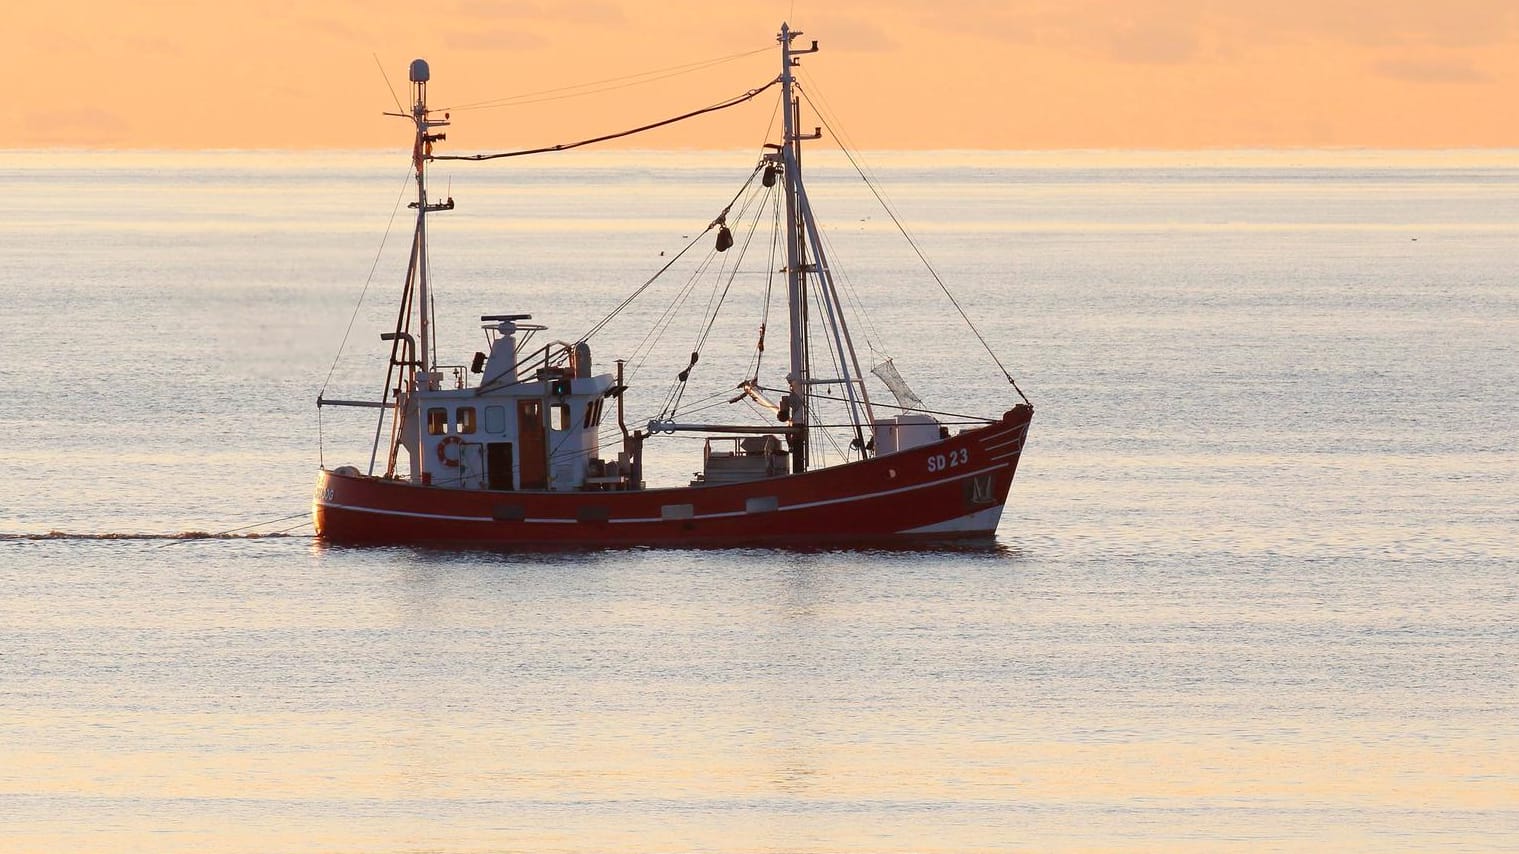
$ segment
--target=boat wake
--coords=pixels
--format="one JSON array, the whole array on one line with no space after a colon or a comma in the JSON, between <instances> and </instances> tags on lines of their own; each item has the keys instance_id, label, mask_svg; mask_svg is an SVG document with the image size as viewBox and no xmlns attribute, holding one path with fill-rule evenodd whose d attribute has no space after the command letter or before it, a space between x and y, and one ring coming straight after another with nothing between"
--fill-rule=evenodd
<instances>
[{"instance_id":1,"label":"boat wake","mask_svg":"<svg viewBox=\"0 0 1519 854\"><path fill-rule=\"evenodd\" d=\"M132 533L118 532L96 533L74 533L54 530L44 533L22 534L10 534L0 533L0 541L100 540L143 541L229 540L246 540L280 538L287 538L295 536L310 537L306 534L296 535L284 532L260 533L256 532L238 533L218 533L202 531L184 531L176 533Z\"/></svg>"}]
</instances>

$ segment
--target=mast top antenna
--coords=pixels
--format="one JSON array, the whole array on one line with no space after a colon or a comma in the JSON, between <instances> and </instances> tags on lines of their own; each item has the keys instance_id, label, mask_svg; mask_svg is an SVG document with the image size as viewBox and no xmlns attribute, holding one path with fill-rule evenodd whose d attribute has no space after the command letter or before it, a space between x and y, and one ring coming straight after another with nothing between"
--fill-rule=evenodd
<instances>
[{"instance_id":1,"label":"mast top antenna","mask_svg":"<svg viewBox=\"0 0 1519 854\"><path fill-rule=\"evenodd\" d=\"M429 81L430 75L430 70L428 64L425 60L419 58L413 60L410 66L409 73L410 81L414 83L425 83Z\"/></svg>"}]
</instances>

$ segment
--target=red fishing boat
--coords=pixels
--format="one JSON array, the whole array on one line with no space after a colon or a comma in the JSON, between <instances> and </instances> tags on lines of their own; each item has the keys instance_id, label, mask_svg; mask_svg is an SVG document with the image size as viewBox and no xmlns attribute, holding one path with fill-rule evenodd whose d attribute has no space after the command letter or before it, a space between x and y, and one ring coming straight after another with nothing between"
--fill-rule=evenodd
<instances>
[{"instance_id":1,"label":"red fishing boat","mask_svg":"<svg viewBox=\"0 0 1519 854\"><path fill-rule=\"evenodd\" d=\"M801 175L801 143L821 133L799 133L801 101L794 71L800 56L819 49L795 45L798 34L783 26L778 38L782 71L774 80L737 98L654 126L747 101L771 87L779 87L783 129L780 142L766 146L739 194L665 270L701 240L716 254L735 248L729 220L739 199L770 198L783 258L790 358L784 378L767 387L755 357L752 373L730 393L766 417L728 423L693 417L679 403L701 351L693 351L658 416L628 429L623 359L609 372L595 372L589 339L647 287L642 286L584 336L532 347L534 334L545 329L525 313L481 316L490 343L465 370L441 368L434 350L427 240L428 214L454 209L453 199L430 201L426 174L432 160L473 160L572 148L584 143L496 155L451 156L433 153L444 125L427 106L428 64L418 59L410 67L413 125L417 222L396 327L381 336L390 346L389 368L379 401L318 399L319 406L371 407L380 411L368 471L347 465L319 471L313 505L316 533L328 542L457 545L496 548L581 548L607 546L887 545L993 538L1024 448L1033 408L1003 369L1020 401L999 416L974 418L926 408L887 358L869 371L890 391L896 403L873 400L845 319L846 313ZM679 433L702 437L701 468L687 484L650 489L644 468L650 444ZM826 375L813 372L813 349L826 350ZM767 209L744 200L738 213Z\"/></svg>"}]
</instances>

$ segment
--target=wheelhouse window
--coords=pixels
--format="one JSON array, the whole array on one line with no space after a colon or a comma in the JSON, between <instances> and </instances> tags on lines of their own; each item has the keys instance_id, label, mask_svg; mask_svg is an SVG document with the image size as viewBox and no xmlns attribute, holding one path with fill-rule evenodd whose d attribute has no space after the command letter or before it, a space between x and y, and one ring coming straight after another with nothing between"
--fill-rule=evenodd
<instances>
[{"instance_id":1,"label":"wheelhouse window","mask_svg":"<svg viewBox=\"0 0 1519 854\"><path fill-rule=\"evenodd\" d=\"M485 432L493 434L501 434L505 432L506 426L505 407L492 405L485 407L484 416Z\"/></svg>"},{"instance_id":2,"label":"wheelhouse window","mask_svg":"<svg viewBox=\"0 0 1519 854\"><path fill-rule=\"evenodd\" d=\"M595 426L600 424L604 399L597 398L593 403L587 405L584 420L584 427L588 430Z\"/></svg>"},{"instance_id":3,"label":"wheelhouse window","mask_svg":"<svg viewBox=\"0 0 1519 854\"><path fill-rule=\"evenodd\" d=\"M430 435L443 435L447 430L448 419L446 408L436 407L428 409L427 416L427 430Z\"/></svg>"},{"instance_id":4,"label":"wheelhouse window","mask_svg":"<svg viewBox=\"0 0 1519 854\"><path fill-rule=\"evenodd\" d=\"M456 416L457 432L463 434L472 434L476 432L476 409L473 407L461 407L456 410Z\"/></svg>"},{"instance_id":5,"label":"wheelhouse window","mask_svg":"<svg viewBox=\"0 0 1519 854\"><path fill-rule=\"evenodd\" d=\"M555 431L564 431L568 429L571 423L570 416L570 406L566 403L553 404L550 408L550 428Z\"/></svg>"}]
</instances>

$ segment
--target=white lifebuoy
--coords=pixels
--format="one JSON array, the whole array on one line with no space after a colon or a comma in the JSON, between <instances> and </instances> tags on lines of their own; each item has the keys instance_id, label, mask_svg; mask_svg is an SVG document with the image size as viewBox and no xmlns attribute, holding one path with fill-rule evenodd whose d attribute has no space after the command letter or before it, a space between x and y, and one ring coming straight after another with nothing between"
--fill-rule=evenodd
<instances>
[{"instance_id":1,"label":"white lifebuoy","mask_svg":"<svg viewBox=\"0 0 1519 854\"><path fill-rule=\"evenodd\" d=\"M437 446L437 456L441 464L450 467L459 467L462 450L462 439L456 435L450 435L442 439ZM448 450L452 447L460 447L461 451L450 457Z\"/></svg>"}]
</instances>

